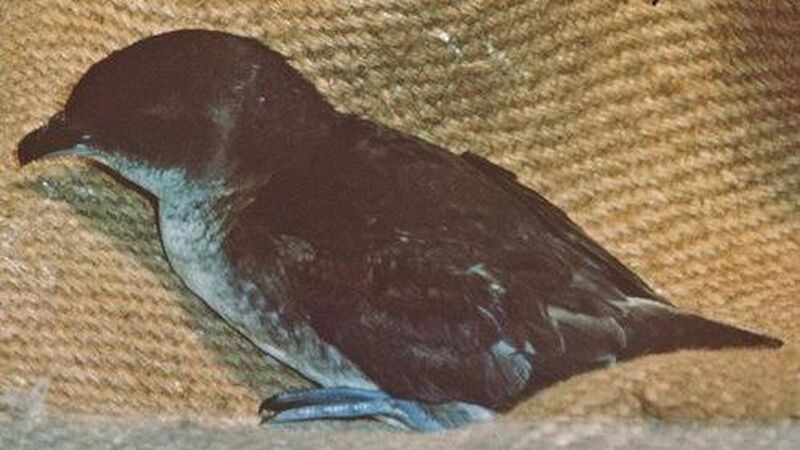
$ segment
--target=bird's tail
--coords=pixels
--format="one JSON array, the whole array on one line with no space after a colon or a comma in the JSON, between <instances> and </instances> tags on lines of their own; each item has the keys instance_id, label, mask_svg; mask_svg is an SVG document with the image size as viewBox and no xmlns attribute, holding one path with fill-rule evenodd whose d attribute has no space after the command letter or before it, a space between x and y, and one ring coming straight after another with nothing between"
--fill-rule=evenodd
<instances>
[{"instance_id":1,"label":"bird's tail","mask_svg":"<svg viewBox=\"0 0 800 450\"><path fill-rule=\"evenodd\" d=\"M661 353L684 349L709 349L755 347L777 348L784 344L778 339L682 312L661 303L645 299L635 298L628 298L628 306L622 308L627 312L621 319L622 325L626 332L628 344L617 358L626 359L649 353Z\"/></svg>"}]
</instances>

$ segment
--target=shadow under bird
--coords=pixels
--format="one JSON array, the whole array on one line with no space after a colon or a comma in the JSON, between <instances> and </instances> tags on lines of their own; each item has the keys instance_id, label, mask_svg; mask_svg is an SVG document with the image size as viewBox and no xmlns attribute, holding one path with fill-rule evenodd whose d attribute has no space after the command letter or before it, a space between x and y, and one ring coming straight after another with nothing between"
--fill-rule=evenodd
<instances>
[{"instance_id":1,"label":"shadow under bird","mask_svg":"<svg viewBox=\"0 0 800 450\"><path fill-rule=\"evenodd\" d=\"M540 195L518 183L513 174L472 153L454 154L423 140L355 116L335 111L316 89L281 56L255 40L213 31L181 30L144 39L95 63L76 85L63 111L20 141L19 154L21 165L45 156L74 155L93 159L156 196L161 239L167 259L186 286L263 352L317 384L316 388L282 392L264 401L260 414L274 422L330 418L376 417L417 430L439 430L488 419L540 389L578 373L644 354L691 348L781 346L780 341L677 310Z\"/></svg>"}]
</instances>

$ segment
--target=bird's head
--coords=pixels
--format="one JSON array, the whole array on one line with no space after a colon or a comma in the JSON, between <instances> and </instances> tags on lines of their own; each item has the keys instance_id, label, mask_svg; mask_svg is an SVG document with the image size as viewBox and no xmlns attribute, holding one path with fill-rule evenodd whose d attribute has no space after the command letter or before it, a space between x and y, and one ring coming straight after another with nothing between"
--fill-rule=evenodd
<instances>
[{"instance_id":1,"label":"bird's head","mask_svg":"<svg viewBox=\"0 0 800 450\"><path fill-rule=\"evenodd\" d=\"M254 40L219 32L196 30L183 30L147 38L112 54L90 68L74 88L64 110L53 116L46 125L28 134L19 144L19 158L21 165L46 156L74 155L94 159L159 197L184 188L186 182L214 185L246 182L255 177L265 178L282 164L286 164L313 148L330 127L333 110L312 85L287 63L283 57Z\"/></svg>"}]
</instances>

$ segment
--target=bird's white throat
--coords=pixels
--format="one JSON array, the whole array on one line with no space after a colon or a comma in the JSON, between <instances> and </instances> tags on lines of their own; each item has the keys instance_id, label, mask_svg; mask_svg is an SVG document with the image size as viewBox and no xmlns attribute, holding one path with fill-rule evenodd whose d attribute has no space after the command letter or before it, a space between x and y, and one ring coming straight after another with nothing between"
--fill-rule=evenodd
<instances>
[{"instance_id":1,"label":"bird's white throat","mask_svg":"<svg viewBox=\"0 0 800 450\"><path fill-rule=\"evenodd\" d=\"M127 158L115 153L96 150L91 150L78 154L95 160L112 169L128 180L154 195L160 200L172 199L176 201L184 201L199 202L211 200L230 193L221 180L209 179L194 179L182 168L160 168L139 160Z\"/></svg>"}]
</instances>

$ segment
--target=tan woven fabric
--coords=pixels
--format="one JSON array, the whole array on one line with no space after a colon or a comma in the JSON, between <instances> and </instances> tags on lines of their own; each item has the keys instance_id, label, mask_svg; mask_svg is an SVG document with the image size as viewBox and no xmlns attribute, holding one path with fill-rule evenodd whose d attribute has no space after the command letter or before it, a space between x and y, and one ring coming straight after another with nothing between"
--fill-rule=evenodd
<instances>
[{"instance_id":1,"label":"tan woven fabric","mask_svg":"<svg viewBox=\"0 0 800 450\"><path fill-rule=\"evenodd\" d=\"M87 163L69 160L45 162L19 170L15 161L15 142L59 108L82 72L109 52L157 32L188 27L220 29L256 37L285 54L341 109L356 112L458 151L473 150L509 168L572 215L590 233L682 307L710 317L773 334L789 343L779 351L688 352L646 358L572 379L526 401L510 415L514 418L572 415L683 418L800 418L800 126L800 10L787 1L661 1L654 7L649 0L505 1L420 1L340 1L0 0L0 393L49 381L48 404L55 409L110 414L252 417L259 398L302 381L265 363L258 353L205 308L169 270L160 249L152 210L148 202Z\"/></svg>"}]
</instances>

